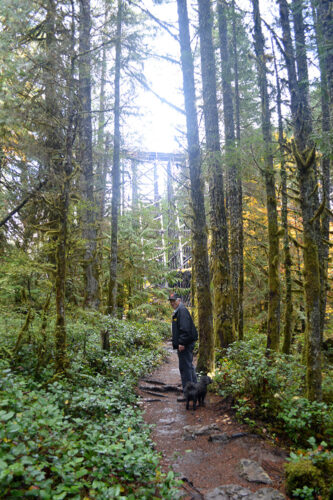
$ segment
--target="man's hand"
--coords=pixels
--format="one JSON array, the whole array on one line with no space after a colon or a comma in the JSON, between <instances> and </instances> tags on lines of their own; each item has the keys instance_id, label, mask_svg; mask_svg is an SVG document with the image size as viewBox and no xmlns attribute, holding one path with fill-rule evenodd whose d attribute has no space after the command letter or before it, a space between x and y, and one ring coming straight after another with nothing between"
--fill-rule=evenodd
<instances>
[{"instance_id":1,"label":"man's hand","mask_svg":"<svg viewBox=\"0 0 333 500\"><path fill-rule=\"evenodd\" d=\"M180 352L185 350L185 346L184 345L180 345L179 344L178 349Z\"/></svg>"}]
</instances>

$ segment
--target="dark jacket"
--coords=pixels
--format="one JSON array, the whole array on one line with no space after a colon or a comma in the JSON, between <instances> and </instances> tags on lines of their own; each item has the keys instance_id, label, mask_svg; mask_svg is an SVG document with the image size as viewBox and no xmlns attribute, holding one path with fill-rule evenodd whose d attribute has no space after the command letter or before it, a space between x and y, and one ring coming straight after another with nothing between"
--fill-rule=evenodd
<instances>
[{"instance_id":1,"label":"dark jacket","mask_svg":"<svg viewBox=\"0 0 333 500\"><path fill-rule=\"evenodd\" d=\"M186 307L181 303L180 304L178 310L173 314L172 319L172 341L174 349L178 349L179 344L185 346L190 344L198 339L198 335L197 331L190 314Z\"/></svg>"}]
</instances>

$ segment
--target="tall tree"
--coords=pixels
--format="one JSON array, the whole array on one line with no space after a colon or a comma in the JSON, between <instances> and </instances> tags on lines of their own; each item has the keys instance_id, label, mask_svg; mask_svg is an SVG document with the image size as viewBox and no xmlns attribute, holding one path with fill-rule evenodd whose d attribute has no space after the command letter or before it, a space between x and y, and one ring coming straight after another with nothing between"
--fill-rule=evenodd
<instances>
[{"instance_id":1,"label":"tall tree","mask_svg":"<svg viewBox=\"0 0 333 500\"><path fill-rule=\"evenodd\" d=\"M258 73L258 80L260 92L261 106L261 124L264 143L264 173L266 192L266 200L268 223L268 240L269 244L268 267L268 286L269 290L268 307L267 332L267 348L275 351L279 350L280 304L279 259L279 243L276 196L275 185L275 176L272 151L272 139L267 74L265 48L265 42L261 26L261 21L258 0L252 0L254 25L254 42Z\"/></svg>"},{"instance_id":2,"label":"tall tree","mask_svg":"<svg viewBox=\"0 0 333 500\"><path fill-rule=\"evenodd\" d=\"M238 196L239 218L238 222L239 268L239 275L238 290L239 294L238 303L238 332L239 340L243 339L244 320L243 315L244 278L244 242L243 219L243 196L242 177L238 171ZM237 151L239 150L241 137L240 122L240 103L238 59L238 48L236 28L235 0L232 0L232 32L233 54L233 64L235 87L234 91L235 95L235 125L236 129ZM240 167L240 161L238 158L238 163Z\"/></svg>"},{"instance_id":3,"label":"tall tree","mask_svg":"<svg viewBox=\"0 0 333 500\"><path fill-rule=\"evenodd\" d=\"M117 304L116 300L117 294L117 270L118 248L118 222L120 202L120 139L120 78L121 74L122 22L122 8L123 10L122 0L118 0L117 20L116 41L115 71L114 88L115 95L114 110L114 142L113 155L112 178L112 197L111 220L111 243L110 266L109 288L107 310L108 314L115 315Z\"/></svg>"},{"instance_id":4,"label":"tall tree","mask_svg":"<svg viewBox=\"0 0 333 500\"><path fill-rule=\"evenodd\" d=\"M278 0L283 38L284 55L288 74L288 83L290 95L290 105L293 123L294 135L294 141L293 151L296 162L300 189L300 202L303 221L303 239L304 273L305 277L304 285L306 308L307 382L307 389L308 397L312 400L321 400L322 396L321 381L321 339L320 316L320 277L318 235L318 219L321 211L317 201L317 183L315 167L315 160L316 154L311 135L311 116L309 104L307 70L302 66L306 65L306 57L304 61L304 45L298 49L297 72L295 54L292 41L289 17L289 8L286 0ZM301 9L294 19L298 34L295 38L298 44L302 38L301 30L304 38L304 28ZM294 4L294 14L296 8Z\"/></svg>"},{"instance_id":5,"label":"tall tree","mask_svg":"<svg viewBox=\"0 0 333 500\"><path fill-rule=\"evenodd\" d=\"M103 302L102 283L101 276L103 260L103 234L105 215L106 178L109 165L110 145L110 133L105 133L106 119L105 106L106 108L106 87L107 65L107 40L105 32L103 32L102 41L103 46L102 48L101 71L100 79L99 114L97 136L97 149L96 154L97 158L96 173L96 188L97 228L97 262L99 309L103 311ZM106 3L105 7L104 28L108 23L108 12Z\"/></svg>"},{"instance_id":6,"label":"tall tree","mask_svg":"<svg viewBox=\"0 0 333 500\"><path fill-rule=\"evenodd\" d=\"M326 76L328 89L330 114L331 132L333 129L333 50L332 46L333 34L333 19L332 2L329 0L318 0L318 15L322 32L323 50L323 56L326 68ZM330 142L330 152L332 152L333 146L333 141L331 137Z\"/></svg>"},{"instance_id":7,"label":"tall tree","mask_svg":"<svg viewBox=\"0 0 333 500\"><path fill-rule=\"evenodd\" d=\"M317 2L311 0L316 42L320 73L321 112L321 126L324 143L321 159L322 183L322 195L325 199L325 210L323 211L322 218L321 232L323 241L328 243L330 238L330 233L329 229L330 221L330 172L332 147L330 144L331 140L330 100L329 95L329 85L333 87L333 84L328 82L327 76L329 56L325 49L326 43L324 36L323 26L321 22L321 7L317 8ZM327 293L327 281L329 248L329 244L322 243L320 247L321 283L321 336L323 336L325 322ZM333 75L333 67L331 70ZM333 28L332 33L333 38Z\"/></svg>"},{"instance_id":8,"label":"tall tree","mask_svg":"<svg viewBox=\"0 0 333 500\"><path fill-rule=\"evenodd\" d=\"M193 57L190 42L189 21L186 0L177 0L179 31L179 36L185 105L187 132L188 158L189 164L191 188L190 189L193 214L193 252L196 295L198 307L199 351L197 369L206 373L214 370L214 343L210 287L206 221L202 175L201 170L201 159L196 104Z\"/></svg>"},{"instance_id":9,"label":"tall tree","mask_svg":"<svg viewBox=\"0 0 333 500\"><path fill-rule=\"evenodd\" d=\"M240 170L239 160L236 155L234 108L234 101L231 83L231 63L229 50L227 20L226 17L226 3L223 1L219 1L217 6L218 20L219 42L221 58L222 76L222 95L223 99L225 143L226 159L228 171L228 198L230 238L231 283L231 293L233 309L234 332L239 335L239 295L240 263L241 265L239 240L240 232L240 226L242 223L242 209L240 205L241 198L239 195L239 183L241 182L239 168Z\"/></svg>"},{"instance_id":10,"label":"tall tree","mask_svg":"<svg viewBox=\"0 0 333 500\"><path fill-rule=\"evenodd\" d=\"M83 230L83 237L85 241L84 269L85 285L85 306L97 309L99 304L99 298L97 254L97 241L96 208L94 196L94 181L93 162L92 139L91 93L91 13L90 0L80 0L79 68L79 89L80 111L80 125L79 129L80 147L80 155L82 174L83 198L83 212L82 216Z\"/></svg>"},{"instance_id":11,"label":"tall tree","mask_svg":"<svg viewBox=\"0 0 333 500\"><path fill-rule=\"evenodd\" d=\"M285 282L284 312L283 333L283 339L282 352L289 355L292 339L292 318L293 312L292 289L292 279L291 270L292 262L290 248L290 243L288 223L288 203L287 180L287 174L285 156L285 143L283 127L282 110L282 102L281 87L273 43L272 41L272 47L274 59L274 65L276 80L276 97L278 121L278 139L280 151L280 164L281 186L281 196L282 200L281 217L282 227L284 232L283 239L284 262Z\"/></svg>"},{"instance_id":12,"label":"tall tree","mask_svg":"<svg viewBox=\"0 0 333 500\"><path fill-rule=\"evenodd\" d=\"M73 145L75 138L75 117L76 115L75 104L75 19L74 4L72 3L71 37L70 46L70 63L67 75L68 97L66 114L67 120L65 132L65 151L64 158L59 165L60 169L59 174L58 221L58 232L56 250L56 279L55 283L56 295L56 368L57 372L61 372L65 370L67 365L66 346L67 335L66 335L65 312L66 281L67 265L68 239L68 216L69 210L71 182L73 174Z\"/></svg>"},{"instance_id":13,"label":"tall tree","mask_svg":"<svg viewBox=\"0 0 333 500\"><path fill-rule=\"evenodd\" d=\"M224 191L218 115L216 83L216 70L212 34L212 17L210 0L198 0L199 14L199 27L202 81L203 93L203 107L205 123L206 149L206 159L208 167L208 176L210 208L211 242L211 262L213 293L213 305L215 338L219 340L221 347L227 347L234 339L233 329L232 298L230 291L230 267L228 245L228 232L224 200Z\"/></svg>"}]
</instances>

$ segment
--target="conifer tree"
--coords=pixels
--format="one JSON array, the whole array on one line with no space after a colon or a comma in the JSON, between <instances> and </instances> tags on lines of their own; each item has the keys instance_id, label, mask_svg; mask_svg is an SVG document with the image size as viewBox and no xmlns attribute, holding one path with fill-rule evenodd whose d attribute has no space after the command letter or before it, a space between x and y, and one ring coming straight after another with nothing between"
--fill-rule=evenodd
<instances>
[{"instance_id":1,"label":"conifer tree","mask_svg":"<svg viewBox=\"0 0 333 500\"><path fill-rule=\"evenodd\" d=\"M293 153L296 161L300 194L300 200L303 222L304 285L306 310L306 346L307 368L307 389L308 397L312 400L321 400L322 396L321 379L321 339L320 316L320 275L318 239L319 233L318 223L321 210L317 201L317 183L315 167L315 160L316 154L311 135L312 130L309 103L308 87L307 64L304 54L304 44L297 49L298 58L295 54L292 41L289 17L289 8L286 0L278 0L283 38L284 55L288 74L288 83L290 95L290 105L293 123L294 137ZM304 43L304 28L302 14L302 4L294 5L293 9L294 15L295 37L296 43Z\"/></svg>"},{"instance_id":2,"label":"conifer tree","mask_svg":"<svg viewBox=\"0 0 333 500\"><path fill-rule=\"evenodd\" d=\"M85 241L84 270L85 296L85 306L97 309L99 304L98 288L97 245L96 208L94 194L93 148L92 141L91 89L91 11L90 0L80 0L79 72L79 88L80 110L79 128L80 150L80 160L82 171L83 208L82 213L83 237Z\"/></svg>"},{"instance_id":3,"label":"conifer tree","mask_svg":"<svg viewBox=\"0 0 333 500\"><path fill-rule=\"evenodd\" d=\"M208 177L210 204L211 248L211 264L213 291L213 304L215 339L219 339L221 347L227 347L234 339L232 305L232 296L230 286L230 268L228 242L228 232L225 209L221 151L220 147L219 126L216 89L216 70L212 34L212 17L210 0L198 0L199 14L199 26L202 80L203 92L203 107L205 123L206 149L206 159L208 167Z\"/></svg>"},{"instance_id":4,"label":"conifer tree","mask_svg":"<svg viewBox=\"0 0 333 500\"><path fill-rule=\"evenodd\" d=\"M193 253L196 294L198 309L199 343L199 355L197 365L197 370L207 373L214 369L214 343L212 317L212 306L210 292L210 286L207 241L206 219L204 202L203 185L197 114L196 106L193 57L190 44L189 21L186 0L177 0L179 31L179 36L185 105L187 132L188 156L191 186L190 187L193 216L192 226L193 234Z\"/></svg>"},{"instance_id":5,"label":"conifer tree","mask_svg":"<svg viewBox=\"0 0 333 500\"><path fill-rule=\"evenodd\" d=\"M267 213L268 221L268 239L269 245L268 268L268 284L269 288L267 330L267 348L278 352L279 346L280 312L280 294L279 271L279 241L277 215L277 207L275 187L275 175L273 163L272 146L272 137L269 104L269 100L265 48L265 42L262 31L258 0L252 0L254 25L254 43L256 56L261 103L261 124L264 143L264 167L263 172L265 180Z\"/></svg>"},{"instance_id":6,"label":"conifer tree","mask_svg":"<svg viewBox=\"0 0 333 500\"><path fill-rule=\"evenodd\" d=\"M110 266L109 288L107 310L108 314L115 315L117 306L117 270L118 248L118 223L120 200L120 110L120 84L122 36L122 11L123 9L122 0L118 0L117 20L116 41L115 75L114 84L115 99L114 108L114 139L113 154L112 177L112 198L111 221L111 243Z\"/></svg>"}]
</instances>

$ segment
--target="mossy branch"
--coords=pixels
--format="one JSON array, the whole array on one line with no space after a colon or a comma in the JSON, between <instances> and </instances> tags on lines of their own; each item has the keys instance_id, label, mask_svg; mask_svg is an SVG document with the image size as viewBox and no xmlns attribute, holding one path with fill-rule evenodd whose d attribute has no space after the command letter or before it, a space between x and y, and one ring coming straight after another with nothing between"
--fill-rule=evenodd
<instances>
[{"instance_id":1,"label":"mossy branch","mask_svg":"<svg viewBox=\"0 0 333 500\"><path fill-rule=\"evenodd\" d=\"M314 215L310 220L310 224L312 224L323 212L325 208L326 203L326 199L325 192L323 198L322 202L318 208Z\"/></svg>"},{"instance_id":2,"label":"mossy branch","mask_svg":"<svg viewBox=\"0 0 333 500\"><path fill-rule=\"evenodd\" d=\"M312 148L308 148L302 152L298 150L294 141L292 141L292 147L293 153L298 164L298 165L302 166L303 169L307 170L313 163L315 159L316 150L315 146Z\"/></svg>"},{"instance_id":3,"label":"mossy branch","mask_svg":"<svg viewBox=\"0 0 333 500\"><path fill-rule=\"evenodd\" d=\"M31 312L31 307L29 307L25 322L20 331L14 348L13 351L13 358L17 354L22 344L24 335L27 330L28 330L32 315Z\"/></svg>"},{"instance_id":4,"label":"mossy branch","mask_svg":"<svg viewBox=\"0 0 333 500\"><path fill-rule=\"evenodd\" d=\"M2 352L12 360L13 359L13 355L12 351L4 346L1 346L0 348L0 352Z\"/></svg>"},{"instance_id":5,"label":"mossy branch","mask_svg":"<svg viewBox=\"0 0 333 500\"><path fill-rule=\"evenodd\" d=\"M305 249L305 246L302 244L297 240L290 235L289 236L291 240L297 248L300 248Z\"/></svg>"}]
</instances>

